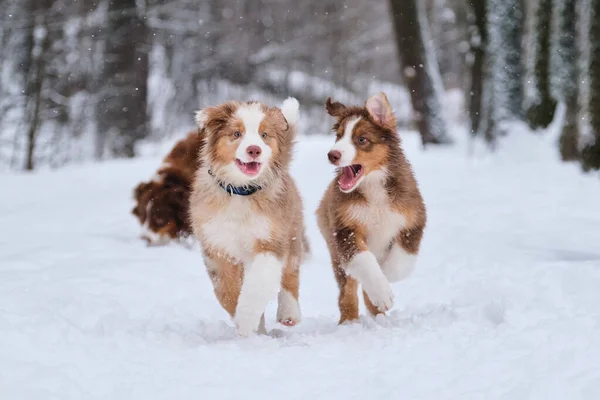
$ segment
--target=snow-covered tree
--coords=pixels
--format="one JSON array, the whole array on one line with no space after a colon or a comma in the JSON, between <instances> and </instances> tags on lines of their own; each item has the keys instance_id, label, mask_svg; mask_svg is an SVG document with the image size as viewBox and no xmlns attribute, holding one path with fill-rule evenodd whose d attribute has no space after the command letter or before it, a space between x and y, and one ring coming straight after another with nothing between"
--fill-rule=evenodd
<instances>
[{"instance_id":1,"label":"snow-covered tree","mask_svg":"<svg viewBox=\"0 0 600 400\"><path fill-rule=\"evenodd\" d=\"M468 36L467 6L463 0L424 0L430 3L428 7L426 7L431 34L435 46L435 50L439 66L440 74L443 70L442 79L446 88L460 88L464 87L468 74L464 60L468 47L467 34Z\"/></svg>"},{"instance_id":2,"label":"snow-covered tree","mask_svg":"<svg viewBox=\"0 0 600 400\"><path fill-rule=\"evenodd\" d=\"M403 72L403 78L409 89L417 126L420 133L423 145L432 144L447 144L451 142L441 110L441 96L444 91L435 54L433 49L427 20L425 16L422 2L418 0L390 0L392 19L396 35L397 50L400 58L400 65Z\"/></svg>"},{"instance_id":3,"label":"snow-covered tree","mask_svg":"<svg viewBox=\"0 0 600 400\"><path fill-rule=\"evenodd\" d=\"M590 118L590 124L591 134L584 146L582 150L582 163L584 170L600 169L600 0L590 0L590 19L589 42L590 47L589 54L589 76L590 80L589 91L589 100L588 111Z\"/></svg>"},{"instance_id":4,"label":"snow-covered tree","mask_svg":"<svg viewBox=\"0 0 600 400\"><path fill-rule=\"evenodd\" d=\"M534 70L532 76L533 81L532 92L528 94L526 103L527 115L527 120L531 128L535 129L540 128L546 128L552 121L557 103L551 94L550 61L550 49L553 0L535 0L533 7L533 24L532 41L533 49L532 53Z\"/></svg>"},{"instance_id":5,"label":"snow-covered tree","mask_svg":"<svg viewBox=\"0 0 600 400\"><path fill-rule=\"evenodd\" d=\"M487 124L487 136L495 137L505 133L505 123L522 119L523 91L522 87L521 42L523 27L523 19L524 15L521 0L487 0L487 17L489 40L487 48L487 53L490 65L488 78L490 82L490 92L487 97L492 102L489 106L489 116L490 120Z\"/></svg>"},{"instance_id":6,"label":"snow-covered tree","mask_svg":"<svg viewBox=\"0 0 600 400\"><path fill-rule=\"evenodd\" d=\"M555 6L556 26L552 50L553 65L555 70L553 75L558 97L566 105L566 114L560 137L559 144L561 158L565 161L577 160L579 156L578 144L580 135L579 130L579 71L578 62L580 53L577 38L577 0L556 0Z\"/></svg>"},{"instance_id":7,"label":"snow-covered tree","mask_svg":"<svg viewBox=\"0 0 600 400\"><path fill-rule=\"evenodd\" d=\"M409 39L403 42L409 48L413 30L420 49L399 69L399 60L389 3L358 0L327 0L302 2L291 0L80 0L69 2L62 0L0 0L0 93L0 168L34 168L40 166L57 166L73 161L94 157L131 156L137 140L151 134L151 138L177 134L193 123L189 115L198 107L232 98L262 98L268 102L289 95L297 96L311 117L306 119L309 132L325 130L326 118L320 118L323 99L332 94L343 102L359 104L367 93L384 90L402 114L398 124L406 126L409 112L402 107L406 95L413 95L415 116L426 142L448 142L441 104L444 84L453 88L467 86L469 66L463 62L468 50L466 0L431 0L395 2L412 14L399 29L408 29ZM455 112L461 106L452 104Z\"/></svg>"}]
</instances>

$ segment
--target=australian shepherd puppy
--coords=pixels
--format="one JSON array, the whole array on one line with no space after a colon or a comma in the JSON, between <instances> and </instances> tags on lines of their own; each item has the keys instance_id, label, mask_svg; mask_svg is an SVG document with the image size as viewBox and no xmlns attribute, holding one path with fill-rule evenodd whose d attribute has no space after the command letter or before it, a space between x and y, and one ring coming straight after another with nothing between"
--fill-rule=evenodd
<instances>
[{"instance_id":1,"label":"australian shepherd puppy","mask_svg":"<svg viewBox=\"0 0 600 400\"><path fill-rule=\"evenodd\" d=\"M140 182L132 192L136 203L132 211L137 218L142 227L142 237L150 245L161 245L175 239L181 239L191 235L192 231L189 219L189 197L193 180L199 165L197 156L202 142L198 132L191 132L183 139L178 141L163 161L153 178L147 182Z\"/></svg>"},{"instance_id":2,"label":"australian shepherd puppy","mask_svg":"<svg viewBox=\"0 0 600 400\"><path fill-rule=\"evenodd\" d=\"M299 192L289 170L299 109L298 101L289 97L280 108L267 106L259 102L229 102L197 111L196 121L205 138L205 144L200 153L201 166L194 181L190 202L190 213L193 231L201 243L204 259L218 301L233 319L239 335L248 336L256 332L265 333L264 311L267 303L278 294L277 321L291 327L300 321L301 315L298 301L299 283L299 267L308 249L304 232L303 209Z\"/></svg>"},{"instance_id":3,"label":"australian shepherd puppy","mask_svg":"<svg viewBox=\"0 0 600 400\"><path fill-rule=\"evenodd\" d=\"M329 161L337 168L337 176L329 186L317 210L318 226L329 248L333 269L339 288L340 323L357 319L359 315L358 284L362 286L365 305L372 315L384 313L393 306L393 293L390 283L398 281L409 275L413 269L426 223L426 209L410 165L403 152L394 114L384 92L368 98L364 107L348 107L329 98L326 103L326 111L337 120L333 127L337 139L328 154Z\"/></svg>"}]
</instances>

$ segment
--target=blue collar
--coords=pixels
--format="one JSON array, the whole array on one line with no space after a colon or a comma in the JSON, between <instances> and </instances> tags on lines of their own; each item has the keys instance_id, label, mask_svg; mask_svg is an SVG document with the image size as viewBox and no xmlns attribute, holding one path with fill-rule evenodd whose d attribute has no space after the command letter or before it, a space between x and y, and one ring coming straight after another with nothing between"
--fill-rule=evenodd
<instances>
[{"instance_id":1,"label":"blue collar","mask_svg":"<svg viewBox=\"0 0 600 400\"><path fill-rule=\"evenodd\" d=\"M234 195L247 196L251 195L262 189L261 185L243 186L237 187L230 184L224 184L222 181L218 180L220 187L226 191L230 196ZM212 169L208 168L208 174L214 177Z\"/></svg>"},{"instance_id":2,"label":"blue collar","mask_svg":"<svg viewBox=\"0 0 600 400\"><path fill-rule=\"evenodd\" d=\"M234 195L247 196L251 195L262 189L262 187L257 185L255 186L245 186L237 187L230 184L225 184L219 180L220 187L224 189L230 196Z\"/></svg>"}]
</instances>

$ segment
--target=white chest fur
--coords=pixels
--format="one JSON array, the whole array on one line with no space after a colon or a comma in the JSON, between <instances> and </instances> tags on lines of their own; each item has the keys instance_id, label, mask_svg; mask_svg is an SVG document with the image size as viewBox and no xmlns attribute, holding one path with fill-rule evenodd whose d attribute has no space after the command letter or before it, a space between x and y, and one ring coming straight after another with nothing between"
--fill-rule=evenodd
<instances>
[{"instance_id":1,"label":"white chest fur","mask_svg":"<svg viewBox=\"0 0 600 400\"><path fill-rule=\"evenodd\" d=\"M376 257L379 262L383 262L389 251L390 245L399 232L406 224L406 219L404 215L392 209L390 205L388 196L380 182L372 180L364 183L365 188L364 192L367 198L368 204L355 205L350 208L351 217L366 228L366 235L367 247Z\"/></svg>"},{"instance_id":2,"label":"white chest fur","mask_svg":"<svg viewBox=\"0 0 600 400\"><path fill-rule=\"evenodd\" d=\"M367 246L371 252L375 255L378 261L382 262L387 255L390 245L398 233L405 225L405 217L401 214L392 210L389 206L357 205L351 208L352 217L363 225L367 229L366 236Z\"/></svg>"},{"instance_id":3,"label":"white chest fur","mask_svg":"<svg viewBox=\"0 0 600 400\"><path fill-rule=\"evenodd\" d=\"M232 197L228 205L220 210L205 223L202 226L204 241L204 246L210 246L214 251L226 253L222 256L233 257L236 261L247 262L253 258L253 250L256 240L267 240L270 236L270 222L265 216L258 214L252 210L250 202L246 198L240 197Z\"/></svg>"}]
</instances>

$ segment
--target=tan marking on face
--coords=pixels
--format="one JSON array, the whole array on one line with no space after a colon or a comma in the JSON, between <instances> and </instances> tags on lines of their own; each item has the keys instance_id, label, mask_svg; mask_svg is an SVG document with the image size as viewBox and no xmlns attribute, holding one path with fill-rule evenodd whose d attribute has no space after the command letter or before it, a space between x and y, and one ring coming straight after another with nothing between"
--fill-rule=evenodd
<instances>
[{"instance_id":1,"label":"tan marking on face","mask_svg":"<svg viewBox=\"0 0 600 400\"><path fill-rule=\"evenodd\" d=\"M211 139L212 144L210 148L209 156L211 165L214 167L223 166L236 161L236 152L242 139L245 134L245 130L244 125L240 119L233 116L225 122L227 123L222 124L219 130L213 132ZM239 132L241 136L236 138L236 132Z\"/></svg>"},{"instance_id":2,"label":"tan marking on face","mask_svg":"<svg viewBox=\"0 0 600 400\"><path fill-rule=\"evenodd\" d=\"M361 119L356 125L353 132L352 139L353 144L356 150L356 155L354 160L354 164L359 164L363 166L365 176L374 171L383 169L386 165L388 161L388 146L385 139L369 121Z\"/></svg>"},{"instance_id":3,"label":"tan marking on face","mask_svg":"<svg viewBox=\"0 0 600 400\"><path fill-rule=\"evenodd\" d=\"M272 151L271 158L276 160L279 156L279 145L281 138L282 132L278 128L276 122L270 114L266 114L259 126L259 134L261 135L261 139L265 142L266 145L270 147ZM262 136L266 133L266 138Z\"/></svg>"}]
</instances>

